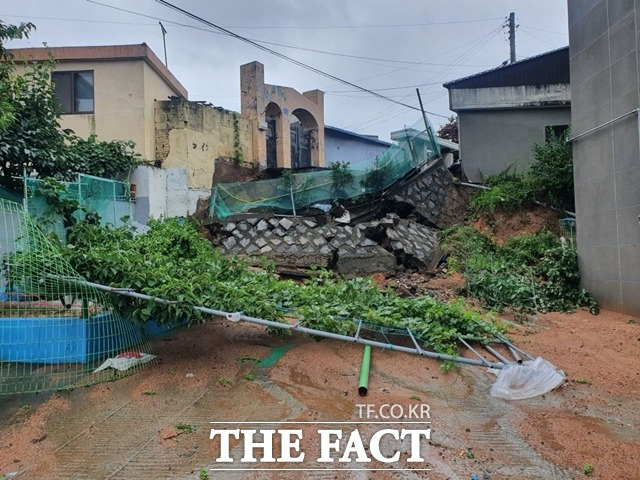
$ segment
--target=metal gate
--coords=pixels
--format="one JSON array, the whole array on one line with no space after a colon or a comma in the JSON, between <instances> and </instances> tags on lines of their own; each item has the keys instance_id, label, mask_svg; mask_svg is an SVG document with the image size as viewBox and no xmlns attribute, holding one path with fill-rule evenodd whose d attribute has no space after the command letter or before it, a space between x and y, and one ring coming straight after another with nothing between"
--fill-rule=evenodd
<instances>
[{"instance_id":1,"label":"metal gate","mask_svg":"<svg viewBox=\"0 0 640 480\"><path fill-rule=\"evenodd\" d=\"M300 122L291 124L290 132L291 136L291 164L293 169L298 169L312 166L311 165L311 151L310 147L311 143L310 139L311 135L311 131L305 131Z\"/></svg>"},{"instance_id":2,"label":"metal gate","mask_svg":"<svg viewBox=\"0 0 640 480\"><path fill-rule=\"evenodd\" d=\"M267 119L266 149L267 161L267 168L277 168L276 137L276 118Z\"/></svg>"}]
</instances>

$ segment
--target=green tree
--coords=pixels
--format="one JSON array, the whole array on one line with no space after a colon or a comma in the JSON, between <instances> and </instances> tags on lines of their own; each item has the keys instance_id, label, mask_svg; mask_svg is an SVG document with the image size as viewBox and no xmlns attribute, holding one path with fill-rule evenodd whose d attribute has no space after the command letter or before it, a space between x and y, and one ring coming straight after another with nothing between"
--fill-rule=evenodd
<instances>
[{"instance_id":1,"label":"green tree","mask_svg":"<svg viewBox=\"0 0 640 480\"><path fill-rule=\"evenodd\" d=\"M3 23L0 19L0 129L4 129L14 121L13 108L13 104L10 100L12 96L10 79L12 73L11 56L4 46L7 41L24 38L28 38L31 31L36 27L30 23L22 23L18 26L10 25Z\"/></svg>"}]
</instances>

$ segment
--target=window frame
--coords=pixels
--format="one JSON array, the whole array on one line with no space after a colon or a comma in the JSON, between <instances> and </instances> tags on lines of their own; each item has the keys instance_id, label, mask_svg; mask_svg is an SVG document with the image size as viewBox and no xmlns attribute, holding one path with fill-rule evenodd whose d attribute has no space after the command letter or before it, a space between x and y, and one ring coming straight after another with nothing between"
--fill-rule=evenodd
<instances>
[{"instance_id":1,"label":"window frame","mask_svg":"<svg viewBox=\"0 0 640 480\"><path fill-rule=\"evenodd\" d=\"M57 74L67 74L71 76L71 80L70 84L71 90L71 99L70 103L72 111L68 112L62 112L61 115L72 115L95 114L95 77L94 70L90 69L84 69L82 70L59 70L52 72L52 80L55 86L54 76ZM91 111L76 111L75 106L75 75L82 73L90 73L92 78L92 105L93 107ZM62 105L62 103L58 99L58 104Z\"/></svg>"}]
</instances>

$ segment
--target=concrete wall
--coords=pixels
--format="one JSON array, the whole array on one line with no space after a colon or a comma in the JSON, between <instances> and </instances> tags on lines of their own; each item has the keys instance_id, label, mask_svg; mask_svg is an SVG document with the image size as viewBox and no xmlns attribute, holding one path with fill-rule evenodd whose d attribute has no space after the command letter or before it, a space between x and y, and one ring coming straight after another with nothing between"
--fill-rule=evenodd
<instances>
[{"instance_id":1,"label":"concrete wall","mask_svg":"<svg viewBox=\"0 0 640 480\"><path fill-rule=\"evenodd\" d=\"M246 157L256 164L266 168L266 132L267 110L268 106L279 111L276 117L277 161L277 167L291 168L290 127L290 117L298 109L308 114L303 116L297 115L304 128L309 130L313 124L311 158L313 166L325 166L324 140L324 92L317 90L300 93L293 88L275 85L265 84L264 79L264 65L258 62L252 62L241 66L241 108L242 116L250 121L253 137L252 142L253 148L252 157Z\"/></svg>"},{"instance_id":2,"label":"concrete wall","mask_svg":"<svg viewBox=\"0 0 640 480\"><path fill-rule=\"evenodd\" d=\"M211 188L196 189L188 187L188 173L186 169L178 168L171 168L167 169L142 165L132 172L131 183L136 185L136 197L133 212L134 220L144 224L150 219L155 219L177 217L185 217L195 213L198 200L210 196Z\"/></svg>"},{"instance_id":3,"label":"concrete wall","mask_svg":"<svg viewBox=\"0 0 640 480\"><path fill-rule=\"evenodd\" d=\"M574 171L580 266L584 286L592 292L605 308L640 316L640 226L638 220L640 213L640 161L637 114L633 113L612 123L606 123L639 107L638 60L638 36L640 32L640 0L568 0L572 94L572 126L574 138L598 126L594 131L574 140Z\"/></svg>"},{"instance_id":4,"label":"concrete wall","mask_svg":"<svg viewBox=\"0 0 640 480\"><path fill-rule=\"evenodd\" d=\"M220 157L235 157L234 137L235 139L234 112L184 100L157 101L155 118L156 158L163 168L182 168L187 170L188 187L198 189L211 188L216 159ZM250 161L253 155L252 131L250 121L236 114L241 146L244 159Z\"/></svg>"},{"instance_id":5,"label":"concrete wall","mask_svg":"<svg viewBox=\"0 0 640 480\"><path fill-rule=\"evenodd\" d=\"M528 107L535 108L553 106L569 106L571 98L570 86L566 84L555 84L551 85L525 85L498 87L465 89L451 89L449 95L450 108L456 111L475 109L521 108Z\"/></svg>"},{"instance_id":6,"label":"concrete wall","mask_svg":"<svg viewBox=\"0 0 640 480\"><path fill-rule=\"evenodd\" d=\"M149 160L156 160L155 131L155 105L156 101L163 101L167 100L169 96L176 94L157 74L147 63L143 63L144 87L144 132L145 138L144 153L144 157Z\"/></svg>"},{"instance_id":7,"label":"concrete wall","mask_svg":"<svg viewBox=\"0 0 640 480\"><path fill-rule=\"evenodd\" d=\"M377 156L385 153L390 148L387 145L379 144L356 138L346 138L341 135L334 135L329 131L325 131L325 160L326 166L330 166L333 162L350 162L352 166L361 163L370 163L374 161Z\"/></svg>"},{"instance_id":8,"label":"concrete wall","mask_svg":"<svg viewBox=\"0 0 640 480\"><path fill-rule=\"evenodd\" d=\"M558 125L567 125L571 123L571 113L569 107L547 108L516 108L500 110L474 110L458 112L460 155L466 175L473 181L481 181L481 175L496 175L512 165L519 171L527 170L531 162L531 147L534 142L545 142L545 126Z\"/></svg>"}]
</instances>

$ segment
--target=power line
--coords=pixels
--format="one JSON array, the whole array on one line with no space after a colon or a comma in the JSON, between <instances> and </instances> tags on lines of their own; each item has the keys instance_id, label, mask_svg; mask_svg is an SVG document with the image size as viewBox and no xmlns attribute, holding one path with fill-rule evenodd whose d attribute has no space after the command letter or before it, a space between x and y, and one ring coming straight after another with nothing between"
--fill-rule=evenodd
<instances>
[{"instance_id":1,"label":"power line","mask_svg":"<svg viewBox=\"0 0 640 480\"><path fill-rule=\"evenodd\" d=\"M568 32L559 32L532 27L527 25L523 27L527 28L529 30L534 30L542 32L549 33L553 34L558 35L568 36Z\"/></svg>"},{"instance_id":2,"label":"power line","mask_svg":"<svg viewBox=\"0 0 640 480\"><path fill-rule=\"evenodd\" d=\"M404 24L390 24L368 25L334 25L324 26L320 25L284 26L229 26L226 28L253 29L350 29L373 28L387 28L410 27L430 26L469 23L475 23L502 19L502 17L493 17L489 18L462 20L435 22Z\"/></svg>"},{"instance_id":3,"label":"power line","mask_svg":"<svg viewBox=\"0 0 640 480\"><path fill-rule=\"evenodd\" d=\"M521 31L530 36L544 43L553 47L554 48L558 48L558 46L547 41L528 31L528 29L523 27L520 27L520 31Z\"/></svg>"},{"instance_id":4,"label":"power line","mask_svg":"<svg viewBox=\"0 0 640 480\"><path fill-rule=\"evenodd\" d=\"M430 82L414 85L407 85L399 87L395 87L377 88L371 90L375 91L384 91L404 89L411 88L415 88L432 85L441 83L439 82ZM324 90L324 93L331 94L348 93L352 93L360 91L358 90L333 90L335 91L328 90Z\"/></svg>"},{"instance_id":5,"label":"power line","mask_svg":"<svg viewBox=\"0 0 640 480\"><path fill-rule=\"evenodd\" d=\"M448 51L442 52L434 56L427 59L422 63L426 64L427 61L433 59L462 48L469 45L477 44L490 37L494 35L502 26L492 30L488 33L482 36L464 44L454 48ZM369 80L375 78L376 78L401 71L407 70L410 66L406 66L396 69L395 69L368 77L358 79L357 81ZM445 64L446 68L442 71L450 69L452 64ZM455 66L459 66L457 63Z\"/></svg>"},{"instance_id":6,"label":"power line","mask_svg":"<svg viewBox=\"0 0 640 480\"><path fill-rule=\"evenodd\" d=\"M305 47L298 46L260 39L251 38L247 37L248 39L258 43L305 51L327 55L388 63L395 63L411 65L446 66L448 64L426 62L426 61L419 62L413 61L372 57L338 52L327 51ZM217 34L227 34L207 28L176 22L171 20L144 14L92 0L86 0L89 2L98 5L147 18L158 20L176 26L189 28ZM94 22L130 25L157 26L157 23L142 23L106 21L96 21ZM22 16L21 18L26 18L47 19L61 21L85 22L85 20L79 19L74 19L47 17L26 17ZM485 67L491 65L475 64L466 64L460 66L477 67Z\"/></svg>"},{"instance_id":7,"label":"power line","mask_svg":"<svg viewBox=\"0 0 640 480\"><path fill-rule=\"evenodd\" d=\"M164 0L156 0L157 2L182 14L188 17L229 35L241 41L296 65L318 74L365 92L367 92L374 96L405 107L411 109L421 111L416 107L387 97L379 93L370 90L348 81L283 54L258 43L234 32L202 18L192 13L174 5ZM439 115L434 113L429 113L433 115Z\"/></svg>"},{"instance_id":8,"label":"power line","mask_svg":"<svg viewBox=\"0 0 640 480\"><path fill-rule=\"evenodd\" d=\"M429 81L435 83L440 83L441 80L435 81L437 77L440 79L454 69L457 62L462 62L474 55L487 45L489 41L497 35L500 30L501 26L487 34L465 45L474 44L471 48L457 57L448 69L444 69L439 75L433 76ZM373 126L383 122L400 116L403 112L390 114L389 112L394 108L392 107L382 111L366 120L350 124L347 128L353 127L362 128ZM444 93L439 97L435 97L428 102L434 101L444 95ZM449 118L441 115L439 115L444 118Z\"/></svg>"},{"instance_id":9,"label":"power line","mask_svg":"<svg viewBox=\"0 0 640 480\"><path fill-rule=\"evenodd\" d=\"M0 16L5 17L14 18L31 19L44 20L67 21L85 23L117 24L120 25L148 26L152 26L156 27L158 25L155 23L129 22L111 21L104 20L82 19L61 18L55 17L30 16L18 15L12 15L0 13Z\"/></svg>"}]
</instances>

